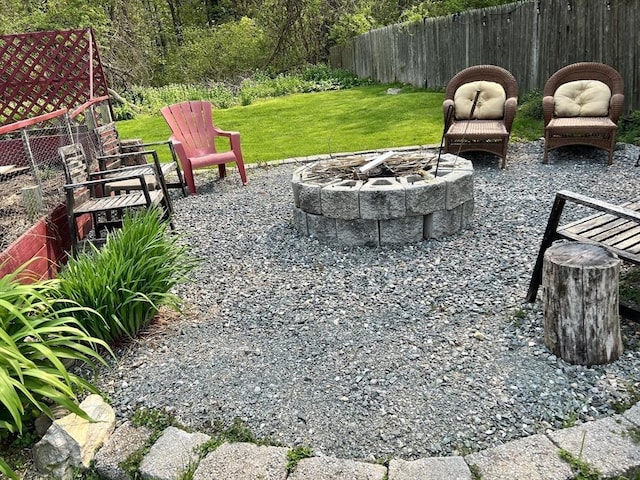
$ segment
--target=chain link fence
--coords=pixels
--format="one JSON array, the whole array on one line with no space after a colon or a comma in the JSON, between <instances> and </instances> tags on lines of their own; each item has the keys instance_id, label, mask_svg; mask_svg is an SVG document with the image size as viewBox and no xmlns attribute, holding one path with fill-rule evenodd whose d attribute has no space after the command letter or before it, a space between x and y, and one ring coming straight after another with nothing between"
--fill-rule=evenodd
<instances>
[{"instance_id":1,"label":"chain link fence","mask_svg":"<svg viewBox=\"0 0 640 480\"><path fill-rule=\"evenodd\" d=\"M96 137L92 132L99 126L112 120L107 101L89 102L73 112L61 110L0 127L0 251L4 250L43 217L45 217L65 201L64 193L65 177L64 169L58 153L59 147L73 143L82 143L88 158L91 162L88 170L93 171L97 166L95 160L99 150Z\"/></svg>"}]
</instances>

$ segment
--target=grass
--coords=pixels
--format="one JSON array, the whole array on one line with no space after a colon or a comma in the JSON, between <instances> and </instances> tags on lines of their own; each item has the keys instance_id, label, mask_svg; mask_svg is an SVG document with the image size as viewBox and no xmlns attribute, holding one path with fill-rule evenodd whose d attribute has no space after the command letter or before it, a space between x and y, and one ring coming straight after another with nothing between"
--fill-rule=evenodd
<instances>
[{"instance_id":1,"label":"grass","mask_svg":"<svg viewBox=\"0 0 640 480\"><path fill-rule=\"evenodd\" d=\"M322 154L440 143L443 126L442 102L445 94L411 87L403 87L398 95L390 95L386 93L390 85L374 85L335 91L297 94L258 101L250 105L214 110L214 121L223 129L240 131L242 135L242 146L245 162L250 163ZM171 133L162 116L146 116L117 123L121 139L142 138L144 142L166 140ZM516 116L514 138L531 139L540 137L542 133L542 120L533 120L523 115L521 119ZM162 161L169 161L168 152L159 151Z\"/></svg>"}]
</instances>

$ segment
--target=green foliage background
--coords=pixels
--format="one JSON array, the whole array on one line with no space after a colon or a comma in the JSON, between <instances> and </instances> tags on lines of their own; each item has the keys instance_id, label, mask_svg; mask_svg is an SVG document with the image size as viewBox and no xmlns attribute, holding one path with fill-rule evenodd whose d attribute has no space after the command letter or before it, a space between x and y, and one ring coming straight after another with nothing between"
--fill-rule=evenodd
<instances>
[{"instance_id":1,"label":"green foliage background","mask_svg":"<svg viewBox=\"0 0 640 480\"><path fill-rule=\"evenodd\" d=\"M159 86L171 83L189 83L212 81L236 83L257 70L279 73L301 65L325 61L330 47L371 29L394 23L418 20L425 16L447 15L468 9L511 3L506 0L241 0L1 0L0 5L0 34L34 31L93 27L110 85L120 91L128 90L133 85Z\"/></svg>"}]
</instances>

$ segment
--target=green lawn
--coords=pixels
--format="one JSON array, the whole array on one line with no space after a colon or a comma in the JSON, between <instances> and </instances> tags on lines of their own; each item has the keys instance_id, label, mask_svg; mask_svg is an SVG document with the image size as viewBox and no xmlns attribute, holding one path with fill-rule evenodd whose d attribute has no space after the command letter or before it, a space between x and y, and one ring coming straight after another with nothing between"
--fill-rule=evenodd
<instances>
[{"instance_id":1,"label":"green lawn","mask_svg":"<svg viewBox=\"0 0 640 480\"><path fill-rule=\"evenodd\" d=\"M246 162L256 162L311 155L403 146L439 143L443 125L441 106L444 94L406 88L396 95L386 95L387 86L370 86L338 91L292 95L257 102L251 105L214 110L215 123L224 129L241 131L243 154ZM118 122L118 130L121 138L142 138L145 142L166 140L171 132L160 115Z\"/></svg>"},{"instance_id":2,"label":"green lawn","mask_svg":"<svg viewBox=\"0 0 640 480\"><path fill-rule=\"evenodd\" d=\"M243 154L246 162L257 162L311 155L416 145L439 144L442 133L443 123L442 102L445 94L406 87L395 95L386 94L389 85L377 85L337 91L291 95L257 102L251 105L214 110L215 123L225 130L236 130L241 132ZM171 132L162 117L158 115L153 117L140 117L134 120L117 122L121 139L141 138L144 142L166 140ZM542 133L541 122L517 118L514 127L513 138L538 138ZM163 161L169 161L168 153L158 149Z\"/></svg>"}]
</instances>

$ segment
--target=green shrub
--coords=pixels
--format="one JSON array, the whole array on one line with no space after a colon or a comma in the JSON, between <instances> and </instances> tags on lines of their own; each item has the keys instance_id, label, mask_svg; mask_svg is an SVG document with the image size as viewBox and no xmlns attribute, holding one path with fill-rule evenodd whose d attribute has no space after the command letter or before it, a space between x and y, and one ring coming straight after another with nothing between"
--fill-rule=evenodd
<instances>
[{"instance_id":1,"label":"green shrub","mask_svg":"<svg viewBox=\"0 0 640 480\"><path fill-rule=\"evenodd\" d=\"M24 420L33 417L41 412L53 418L51 405L60 405L85 418L86 414L76 404L76 390L96 391L95 387L82 378L68 371L65 362L70 361L81 361L93 367L96 362L106 363L97 350L100 346L108 350L108 346L100 340L90 337L74 317L86 313L86 309L63 299L55 299L59 281L55 280L23 285L16 279L19 271L0 278L0 438L23 432ZM8 465L0 459L0 472L11 478L15 478Z\"/></svg>"},{"instance_id":2,"label":"green shrub","mask_svg":"<svg viewBox=\"0 0 640 480\"><path fill-rule=\"evenodd\" d=\"M179 310L180 306L179 298L171 292L172 287L185 280L186 274L195 267L195 261L189 257L187 246L179 244L179 236L169 236L168 224L161 220L161 214L156 208L125 216L122 229L113 232L102 249L83 253L70 260L60 274L59 296L73 300L79 304L93 309L95 313L88 311L80 315L79 320L92 335L111 344L125 338L133 338L150 323L160 307L164 305Z\"/></svg>"},{"instance_id":3,"label":"green shrub","mask_svg":"<svg viewBox=\"0 0 640 480\"><path fill-rule=\"evenodd\" d=\"M626 143L640 144L640 110L636 110L620 118L618 125L619 126L618 133L618 141Z\"/></svg>"},{"instance_id":4,"label":"green shrub","mask_svg":"<svg viewBox=\"0 0 640 480\"><path fill-rule=\"evenodd\" d=\"M539 90L534 90L524 94L520 100L518 110L518 114L528 119L536 120L540 120L543 118L542 97L542 92Z\"/></svg>"}]
</instances>

